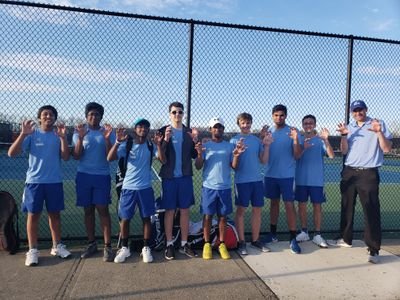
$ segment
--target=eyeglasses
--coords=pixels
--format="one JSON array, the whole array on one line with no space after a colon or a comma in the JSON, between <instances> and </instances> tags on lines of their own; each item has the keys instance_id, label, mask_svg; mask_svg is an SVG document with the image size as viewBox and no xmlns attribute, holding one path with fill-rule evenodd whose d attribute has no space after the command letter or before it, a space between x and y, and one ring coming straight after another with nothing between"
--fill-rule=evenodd
<instances>
[{"instance_id":1,"label":"eyeglasses","mask_svg":"<svg viewBox=\"0 0 400 300\"><path fill-rule=\"evenodd\" d=\"M172 111L170 112L174 115L178 114L181 115L183 114L183 111L181 110L177 111Z\"/></svg>"}]
</instances>

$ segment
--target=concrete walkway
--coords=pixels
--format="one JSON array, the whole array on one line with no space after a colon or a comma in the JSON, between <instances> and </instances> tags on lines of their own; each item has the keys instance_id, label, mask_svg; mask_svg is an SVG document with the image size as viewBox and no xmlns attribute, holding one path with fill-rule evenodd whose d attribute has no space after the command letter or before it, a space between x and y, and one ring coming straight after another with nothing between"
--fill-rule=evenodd
<instances>
[{"instance_id":1,"label":"concrete walkway","mask_svg":"<svg viewBox=\"0 0 400 300\"><path fill-rule=\"evenodd\" d=\"M151 264L144 264L136 253L123 264L103 263L100 252L96 257L85 260L79 258L81 249L77 248L72 249L74 257L66 260L50 257L48 249L42 249L38 267L24 267L24 250L13 256L4 252L0 252L0 299L164 299L324 299L400 299L400 258L389 252L400 255L400 240L384 241L384 249L381 253L381 264L373 265L366 262L367 257L362 242L356 242L356 247L350 249L332 248L326 250L317 248L310 242L302 244L303 254L297 255L289 253L288 242L279 242L271 246L274 252L262 254L248 247L251 254L242 258L232 251L232 259L228 261L221 260L215 251L213 260L205 262L202 258L189 259L179 254L175 261L168 262L163 257L163 253L155 253L155 261Z\"/></svg>"}]
</instances>

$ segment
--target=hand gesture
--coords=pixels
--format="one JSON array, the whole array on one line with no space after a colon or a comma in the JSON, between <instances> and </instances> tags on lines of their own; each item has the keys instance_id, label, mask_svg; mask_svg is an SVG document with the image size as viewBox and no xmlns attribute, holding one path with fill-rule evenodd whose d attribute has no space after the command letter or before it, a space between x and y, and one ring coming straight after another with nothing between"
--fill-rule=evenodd
<instances>
[{"instance_id":1,"label":"hand gesture","mask_svg":"<svg viewBox=\"0 0 400 300\"><path fill-rule=\"evenodd\" d=\"M268 132L269 126L270 125L264 125L261 130L260 132L260 136L261 140L263 140L265 136L269 131Z\"/></svg>"},{"instance_id":2,"label":"hand gesture","mask_svg":"<svg viewBox=\"0 0 400 300\"><path fill-rule=\"evenodd\" d=\"M192 132L188 132L188 133L191 137L192 140L196 145L199 140L199 132L197 128L192 128Z\"/></svg>"},{"instance_id":3,"label":"hand gesture","mask_svg":"<svg viewBox=\"0 0 400 300\"><path fill-rule=\"evenodd\" d=\"M32 120L26 120L22 122L21 127L21 134L25 135L29 135L32 134L36 125L34 121Z\"/></svg>"},{"instance_id":4,"label":"hand gesture","mask_svg":"<svg viewBox=\"0 0 400 300\"><path fill-rule=\"evenodd\" d=\"M267 146L271 145L274 140L273 139L272 133L267 131L264 135L262 139L262 144Z\"/></svg>"},{"instance_id":5,"label":"hand gesture","mask_svg":"<svg viewBox=\"0 0 400 300\"><path fill-rule=\"evenodd\" d=\"M111 134L113 130L112 126L109 124L105 124L104 126L103 133L102 131L104 138L108 140L109 139Z\"/></svg>"},{"instance_id":6,"label":"hand gesture","mask_svg":"<svg viewBox=\"0 0 400 300\"><path fill-rule=\"evenodd\" d=\"M372 131L376 133L381 132L382 127L381 124L378 119L373 119L371 122L371 128L370 128L367 130Z\"/></svg>"},{"instance_id":7,"label":"hand gesture","mask_svg":"<svg viewBox=\"0 0 400 300\"><path fill-rule=\"evenodd\" d=\"M319 136L323 141L327 141L329 136L329 132L327 128L322 128L320 134L319 132Z\"/></svg>"},{"instance_id":8,"label":"hand gesture","mask_svg":"<svg viewBox=\"0 0 400 300\"><path fill-rule=\"evenodd\" d=\"M79 124L75 127L76 132L77 132L80 139L83 139L86 134L88 133L88 129L87 128L84 124L81 123Z\"/></svg>"},{"instance_id":9,"label":"hand gesture","mask_svg":"<svg viewBox=\"0 0 400 300\"><path fill-rule=\"evenodd\" d=\"M172 134L172 130L171 126L167 126L165 132L164 140L167 142L169 142L170 138L171 140Z\"/></svg>"},{"instance_id":10,"label":"hand gesture","mask_svg":"<svg viewBox=\"0 0 400 300\"><path fill-rule=\"evenodd\" d=\"M195 144L195 148L198 154L198 156L201 156L205 149L203 146L204 145L200 142L198 142Z\"/></svg>"},{"instance_id":11,"label":"hand gesture","mask_svg":"<svg viewBox=\"0 0 400 300\"><path fill-rule=\"evenodd\" d=\"M66 128L64 123L57 123L56 126L56 130L57 128L56 134L61 138L65 138L66 136Z\"/></svg>"},{"instance_id":12,"label":"hand gesture","mask_svg":"<svg viewBox=\"0 0 400 300\"><path fill-rule=\"evenodd\" d=\"M339 122L337 131L340 132L341 135L346 135L350 132L349 131L347 127L344 123L340 123Z\"/></svg>"},{"instance_id":13,"label":"hand gesture","mask_svg":"<svg viewBox=\"0 0 400 300\"><path fill-rule=\"evenodd\" d=\"M297 140L298 138L298 132L296 128L295 127L291 127L290 130L289 137L294 140Z\"/></svg>"},{"instance_id":14,"label":"hand gesture","mask_svg":"<svg viewBox=\"0 0 400 300\"><path fill-rule=\"evenodd\" d=\"M128 136L127 136L125 128L117 128L116 133L116 139L118 142L122 142L126 140Z\"/></svg>"},{"instance_id":15,"label":"hand gesture","mask_svg":"<svg viewBox=\"0 0 400 300\"><path fill-rule=\"evenodd\" d=\"M242 154L247 148L245 144L244 145L244 140L245 139L241 138L236 145L235 149L233 150L233 154L234 156L238 156Z\"/></svg>"}]
</instances>

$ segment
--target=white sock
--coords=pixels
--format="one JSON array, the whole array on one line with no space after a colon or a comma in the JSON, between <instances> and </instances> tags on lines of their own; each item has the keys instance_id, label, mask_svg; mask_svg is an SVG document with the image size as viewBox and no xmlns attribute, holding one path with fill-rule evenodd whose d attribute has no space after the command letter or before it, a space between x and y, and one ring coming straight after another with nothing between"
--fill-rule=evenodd
<instances>
[{"instance_id":1,"label":"white sock","mask_svg":"<svg viewBox=\"0 0 400 300\"><path fill-rule=\"evenodd\" d=\"M186 239L185 242L183 239L181 242L181 247L184 247L187 243Z\"/></svg>"},{"instance_id":2,"label":"white sock","mask_svg":"<svg viewBox=\"0 0 400 300\"><path fill-rule=\"evenodd\" d=\"M171 245L173 245L173 241L167 241L167 247Z\"/></svg>"}]
</instances>

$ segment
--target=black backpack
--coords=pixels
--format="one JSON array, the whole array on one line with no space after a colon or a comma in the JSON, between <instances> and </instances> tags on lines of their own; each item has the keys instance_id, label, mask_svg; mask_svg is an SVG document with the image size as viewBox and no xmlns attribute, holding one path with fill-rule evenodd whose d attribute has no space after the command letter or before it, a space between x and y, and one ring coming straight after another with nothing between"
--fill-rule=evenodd
<instances>
[{"instance_id":1,"label":"black backpack","mask_svg":"<svg viewBox=\"0 0 400 300\"><path fill-rule=\"evenodd\" d=\"M116 188L118 199L120 198L120 195L122 188L123 181L126 174L128 157L133 145L133 140L132 136L129 135L127 139L126 146L126 153L125 157L121 157L118 161L118 166L116 174ZM150 152L150 169L152 164L154 146L152 142L149 140L146 141L149 150Z\"/></svg>"},{"instance_id":2,"label":"black backpack","mask_svg":"<svg viewBox=\"0 0 400 300\"><path fill-rule=\"evenodd\" d=\"M0 191L0 250L7 251L11 254L15 254L19 248L20 242L19 236L18 219L18 211L17 206L15 200L11 194L5 191Z\"/></svg>"}]
</instances>

